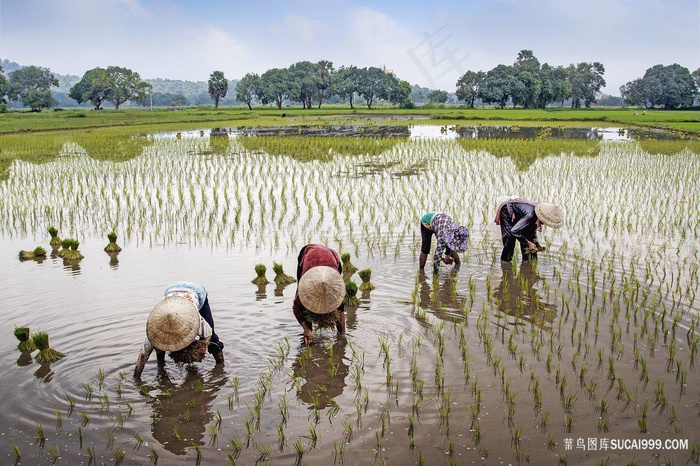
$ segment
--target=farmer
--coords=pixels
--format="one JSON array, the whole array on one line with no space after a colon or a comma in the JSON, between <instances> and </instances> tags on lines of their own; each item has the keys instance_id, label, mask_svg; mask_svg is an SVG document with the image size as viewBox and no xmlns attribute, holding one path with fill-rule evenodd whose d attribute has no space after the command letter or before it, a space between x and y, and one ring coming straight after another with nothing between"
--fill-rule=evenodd
<instances>
[{"instance_id":1,"label":"farmer","mask_svg":"<svg viewBox=\"0 0 700 466\"><path fill-rule=\"evenodd\" d=\"M146 329L147 338L139 354L133 375L139 378L151 353L155 349L159 366L165 364L165 352L169 351L172 358L177 362L198 362L203 359L207 351L212 354L217 364L223 364L224 358L222 350L224 345L214 331L214 323L205 288L200 284L184 281L171 284L166 288L163 299L153 308L147 320Z\"/></svg>"},{"instance_id":2,"label":"farmer","mask_svg":"<svg viewBox=\"0 0 700 466\"><path fill-rule=\"evenodd\" d=\"M422 241L421 246L421 252L419 258L419 270L424 269L431 246L432 235L435 234L437 241L436 247L433 258L433 272L437 274L441 261L447 264L455 263L455 270L459 268L461 262L458 253L463 252L467 249L469 235L469 231L466 227L456 224L450 216L441 212L428 212L422 216L420 221L421 225L420 228Z\"/></svg>"},{"instance_id":3,"label":"farmer","mask_svg":"<svg viewBox=\"0 0 700 466\"><path fill-rule=\"evenodd\" d=\"M502 261L510 262L513 258L516 240L521 243L522 261L537 260L537 252L544 250L537 240L537 232L541 230L542 224L558 229L563 225L563 215L556 205L548 203L539 203L515 196L502 196L497 199L497 210L494 222L500 226L503 245L501 257Z\"/></svg>"},{"instance_id":4,"label":"farmer","mask_svg":"<svg viewBox=\"0 0 700 466\"><path fill-rule=\"evenodd\" d=\"M301 249L298 257L297 276L298 285L293 304L293 311L294 315L304 331L304 343L309 344L313 341L312 330L312 323L316 323L320 327L330 327L335 326L339 333L345 333L345 319L343 302L346 292L345 284L341 275L342 271L342 265L338 252L318 244L308 244Z\"/></svg>"}]
</instances>

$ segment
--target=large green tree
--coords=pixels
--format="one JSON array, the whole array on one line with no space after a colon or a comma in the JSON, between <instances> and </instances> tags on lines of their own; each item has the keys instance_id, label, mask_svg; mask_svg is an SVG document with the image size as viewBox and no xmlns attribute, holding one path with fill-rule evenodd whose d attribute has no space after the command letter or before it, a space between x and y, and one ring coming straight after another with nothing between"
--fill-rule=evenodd
<instances>
[{"instance_id":1,"label":"large green tree","mask_svg":"<svg viewBox=\"0 0 700 466\"><path fill-rule=\"evenodd\" d=\"M329 97L332 91L332 81L335 71L333 65L333 63L327 60L322 60L317 63L317 80L316 84L318 89L318 107L320 109L323 99Z\"/></svg>"},{"instance_id":2,"label":"large green tree","mask_svg":"<svg viewBox=\"0 0 700 466\"><path fill-rule=\"evenodd\" d=\"M5 104L8 82L3 72L3 68L0 64L0 105Z\"/></svg>"},{"instance_id":3,"label":"large green tree","mask_svg":"<svg viewBox=\"0 0 700 466\"><path fill-rule=\"evenodd\" d=\"M432 103L446 103L448 99L448 92L443 90L439 90L435 89L430 91L427 96L428 101Z\"/></svg>"},{"instance_id":4,"label":"large green tree","mask_svg":"<svg viewBox=\"0 0 700 466\"><path fill-rule=\"evenodd\" d=\"M512 67L513 77L511 88L511 97L514 105L520 105L525 108L535 107L540 98L540 94L542 90L542 79L539 60L536 58L531 50L521 50L518 55L516 61Z\"/></svg>"},{"instance_id":5,"label":"large green tree","mask_svg":"<svg viewBox=\"0 0 700 466\"><path fill-rule=\"evenodd\" d=\"M320 82L318 72L318 65L308 61L303 61L293 64L287 69L291 79L288 82L288 96L291 100L301 102L303 108L308 109L312 108L313 102L319 98L319 86Z\"/></svg>"},{"instance_id":6,"label":"large green tree","mask_svg":"<svg viewBox=\"0 0 700 466\"><path fill-rule=\"evenodd\" d=\"M293 77L288 69L272 68L263 73L260 77L260 89L259 96L263 104L275 103L277 108L281 110L283 102L289 97L292 86Z\"/></svg>"},{"instance_id":7,"label":"large green tree","mask_svg":"<svg viewBox=\"0 0 700 466\"><path fill-rule=\"evenodd\" d=\"M260 77L254 73L247 73L238 83L236 87L236 98L238 101L246 103L249 109L252 110L252 104L258 94L260 86Z\"/></svg>"},{"instance_id":8,"label":"large green tree","mask_svg":"<svg viewBox=\"0 0 700 466\"><path fill-rule=\"evenodd\" d=\"M51 73L49 69L36 66L27 66L14 71L9 74L8 89L8 97L12 100L20 99L25 107L30 107L33 112L40 112L44 108L53 107L54 101L50 88L59 84L57 78Z\"/></svg>"},{"instance_id":9,"label":"large green tree","mask_svg":"<svg viewBox=\"0 0 700 466\"><path fill-rule=\"evenodd\" d=\"M100 110L103 103L108 100L111 89L111 84L108 79L107 70L100 68L96 68L86 71L81 80L72 87L69 92L69 97L77 101L79 104L85 102L91 102L95 110Z\"/></svg>"},{"instance_id":10,"label":"large green tree","mask_svg":"<svg viewBox=\"0 0 700 466\"><path fill-rule=\"evenodd\" d=\"M389 96L390 86L394 77L384 72L381 68L375 67L370 67L359 70L358 92L365 100L367 107L371 109L373 102L377 99L387 99Z\"/></svg>"},{"instance_id":11,"label":"large green tree","mask_svg":"<svg viewBox=\"0 0 700 466\"><path fill-rule=\"evenodd\" d=\"M111 87L106 100L114 104L117 111L123 103L130 101L141 103L145 102L150 85L140 79L140 74L127 68L114 66L111 66L106 69L107 77L107 85Z\"/></svg>"},{"instance_id":12,"label":"large green tree","mask_svg":"<svg viewBox=\"0 0 700 466\"><path fill-rule=\"evenodd\" d=\"M215 108L218 108L220 100L226 96L228 89L228 82L225 77L223 71L215 71L211 73L208 82L208 92L215 104Z\"/></svg>"},{"instance_id":13,"label":"large green tree","mask_svg":"<svg viewBox=\"0 0 700 466\"><path fill-rule=\"evenodd\" d=\"M470 108L474 108L474 103L478 96L480 88L486 77L486 73L482 71L475 72L473 71L467 71L464 75L459 78L456 84L457 89L456 92L457 99L464 101Z\"/></svg>"},{"instance_id":14,"label":"large green tree","mask_svg":"<svg viewBox=\"0 0 700 466\"><path fill-rule=\"evenodd\" d=\"M359 84L361 71L355 66L344 67L343 65L337 72L334 77L334 81L333 88L336 95L338 95L341 100L348 100L351 109L354 109L354 97L359 91Z\"/></svg>"},{"instance_id":15,"label":"large green tree","mask_svg":"<svg viewBox=\"0 0 700 466\"><path fill-rule=\"evenodd\" d=\"M572 108L580 108L582 103L588 108L596 101L596 95L606 83L603 77L605 71L604 66L598 62L591 63L583 62L576 65L570 65L568 71L568 76L571 87Z\"/></svg>"},{"instance_id":16,"label":"large green tree","mask_svg":"<svg viewBox=\"0 0 700 466\"><path fill-rule=\"evenodd\" d=\"M490 103L496 103L501 109L505 107L512 95L516 79L512 67L501 64L486 73L486 77L480 86L478 96L483 102Z\"/></svg>"}]
</instances>

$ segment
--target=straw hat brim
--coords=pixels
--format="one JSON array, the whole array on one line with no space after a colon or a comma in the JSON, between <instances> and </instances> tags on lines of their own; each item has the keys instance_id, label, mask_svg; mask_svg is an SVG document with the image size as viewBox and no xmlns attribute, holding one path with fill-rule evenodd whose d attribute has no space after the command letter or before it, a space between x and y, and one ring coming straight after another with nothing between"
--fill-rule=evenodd
<instances>
[{"instance_id":1,"label":"straw hat brim","mask_svg":"<svg viewBox=\"0 0 700 466\"><path fill-rule=\"evenodd\" d=\"M345 287L345 283L337 269L327 266L317 266L310 269L304 273L299 281L297 293L303 306L310 311L316 314L326 314L334 311L341 305L346 293Z\"/></svg>"},{"instance_id":2,"label":"straw hat brim","mask_svg":"<svg viewBox=\"0 0 700 466\"><path fill-rule=\"evenodd\" d=\"M155 306L148 317L146 328L147 338L155 348L164 351L178 351L188 346L196 337L199 331L200 321L199 313L192 302L182 296L168 296Z\"/></svg>"},{"instance_id":3,"label":"straw hat brim","mask_svg":"<svg viewBox=\"0 0 700 466\"><path fill-rule=\"evenodd\" d=\"M550 227L557 229L562 227L564 222L563 219L563 215L559 208L555 205L550 203L539 203L535 208L535 212L539 220L544 224Z\"/></svg>"}]
</instances>

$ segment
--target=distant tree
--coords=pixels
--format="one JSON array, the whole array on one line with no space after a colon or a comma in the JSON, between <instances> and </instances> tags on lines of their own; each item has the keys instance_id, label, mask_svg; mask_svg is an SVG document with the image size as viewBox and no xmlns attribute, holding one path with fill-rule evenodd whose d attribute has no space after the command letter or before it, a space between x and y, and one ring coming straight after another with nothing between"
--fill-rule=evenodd
<instances>
[{"instance_id":1,"label":"distant tree","mask_svg":"<svg viewBox=\"0 0 700 466\"><path fill-rule=\"evenodd\" d=\"M100 68L96 68L86 71L81 80L70 89L69 96L80 104L84 102L91 102L95 110L100 110L103 102L107 101L112 90L111 83L108 77L107 70Z\"/></svg>"},{"instance_id":2,"label":"distant tree","mask_svg":"<svg viewBox=\"0 0 700 466\"><path fill-rule=\"evenodd\" d=\"M6 103L6 96L8 84L8 82L3 72L3 68L0 64L0 105L2 105Z\"/></svg>"},{"instance_id":3,"label":"distant tree","mask_svg":"<svg viewBox=\"0 0 700 466\"><path fill-rule=\"evenodd\" d=\"M301 102L304 109L311 109L314 101L319 98L319 89L320 79L318 74L319 68L317 64L307 61L302 61L294 64L289 67L288 72L291 78L288 83L288 97L292 100Z\"/></svg>"},{"instance_id":4,"label":"distant tree","mask_svg":"<svg viewBox=\"0 0 700 466\"><path fill-rule=\"evenodd\" d=\"M626 104L633 106L641 106L648 107L648 102L645 95L642 78L640 78L629 82L620 87L621 96Z\"/></svg>"},{"instance_id":5,"label":"distant tree","mask_svg":"<svg viewBox=\"0 0 700 466\"><path fill-rule=\"evenodd\" d=\"M571 64L568 70L569 74L569 81L571 85L571 90L572 108L580 108L582 101L586 108L589 108L591 104L596 102L596 96L600 88L606 85L603 75L605 72L604 66L598 62L590 63L582 62L575 66Z\"/></svg>"},{"instance_id":6,"label":"distant tree","mask_svg":"<svg viewBox=\"0 0 700 466\"><path fill-rule=\"evenodd\" d=\"M571 85L568 76L568 68L560 65L552 69L552 102L561 102L562 107L565 101L571 94Z\"/></svg>"},{"instance_id":7,"label":"distant tree","mask_svg":"<svg viewBox=\"0 0 700 466\"><path fill-rule=\"evenodd\" d=\"M109 66L106 70L106 86L109 90L106 100L112 103L118 111L123 102L132 101L136 103L141 103L145 101L147 97L147 92L150 88L149 84L141 80L139 73L133 71L127 68L115 66Z\"/></svg>"},{"instance_id":8,"label":"distant tree","mask_svg":"<svg viewBox=\"0 0 700 466\"><path fill-rule=\"evenodd\" d=\"M463 76L459 78L456 84L457 88L456 93L458 99L464 101L470 108L474 108L474 103L479 94L480 87L486 79L486 73L482 71L475 72L471 71L467 71Z\"/></svg>"},{"instance_id":9,"label":"distant tree","mask_svg":"<svg viewBox=\"0 0 700 466\"><path fill-rule=\"evenodd\" d=\"M493 69L486 73L486 76L479 89L478 98L487 103L496 103L501 109L505 107L512 95L515 79L512 67L502 64L497 66Z\"/></svg>"},{"instance_id":10,"label":"distant tree","mask_svg":"<svg viewBox=\"0 0 700 466\"><path fill-rule=\"evenodd\" d=\"M627 83L620 88L621 95L629 105L662 106L669 109L692 106L697 92L697 86L693 76L688 69L677 64L666 66L659 64L647 69L643 77Z\"/></svg>"},{"instance_id":11,"label":"distant tree","mask_svg":"<svg viewBox=\"0 0 700 466\"><path fill-rule=\"evenodd\" d=\"M290 91L293 87L292 83L293 79L288 69L273 68L263 73L260 77L260 83L259 96L263 104L275 103L278 109L282 109L282 103L290 96Z\"/></svg>"},{"instance_id":12,"label":"distant tree","mask_svg":"<svg viewBox=\"0 0 700 466\"><path fill-rule=\"evenodd\" d=\"M48 68L44 68L36 66L28 66L11 72L9 75L8 90L8 97L12 100L20 99L25 107L30 107L33 112L40 112L44 108L52 107L54 103L50 88L53 86L58 86L58 81Z\"/></svg>"},{"instance_id":13,"label":"distant tree","mask_svg":"<svg viewBox=\"0 0 700 466\"><path fill-rule=\"evenodd\" d=\"M516 61L512 67L513 77L510 91L513 105L522 105L523 108L529 108L535 106L541 97L542 83L540 63L531 50L521 50L518 55Z\"/></svg>"},{"instance_id":14,"label":"distant tree","mask_svg":"<svg viewBox=\"0 0 700 466\"><path fill-rule=\"evenodd\" d=\"M247 73L238 83L236 87L236 97L238 101L243 102L248 106L249 110L252 110L252 104L256 97L260 84L260 77L254 73Z\"/></svg>"},{"instance_id":15,"label":"distant tree","mask_svg":"<svg viewBox=\"0 0 700 466\"><path fill-rule=\"evenodd\" d=\"M429 102L434 103L443 103L447 102L448 98L448 92L443 90L431 90L427 96Z\"/></svg>"},{"instance_id":16,"label":"distant tree","mask_svg":"<svg viewBox=\"0 0 700 466\"><path fill-rule=\"evenodd\" d=\"M392 76L385 73L381 68L375 67L370 67L359 70L358 92L365 100L367 106L370 110L375 99L384 99L389 97L389 86L392 79L397 79Z\"/></svg>"},{"instance_id":17,"label":"distant tree","mask_svg":"<svg viewBox=\"0 0 700 466\"><path fill-rule=\"evenodd\" d=\"M388 83L389 88L388 93L388 98L390 102L403 108L413 108L414 106L410 100L411 87L410 82L399 80L397 78L391 77ZM447 99L447 95L445 95L445 102Z\"/></svg>"},{"instance_id":18,"label":"distant tree","mask_svg":"<svg viewBox=\"0 0 700 466\"><path fill-rule=\"evenodd\" d=\"M326 60L322 60L317 63L317 78L316 85L318 90L317 94L318 98L318 107L320 109L323 99L328 98L332 88L332 79L334 72L333 63Z\"/></svg>"},{"instance_id":19,"label":"distant tree","mask_svg":"<svg viewBox=\"0 0 700 466\"><path fill-rule=\"evenodd\" d=\"M341 67L335 75L334 92L338 95L341 100L349 100L350 108L354 109L354 97L359 91L359 84L361 71L355 66L348 67Z\"/></svg>"},{"instance_id":20,"label":"distant tree","mask_svg":"<svg viewBox=\"0 0 700 466\"><path fill-rule=\"evenodd\" d=\"M215 104L215 108L218 108L220 100L226 96L228 89L228 82L225 77L223 71L214 71L210 76L208 82L208 92Z\"/></svg>"},{"instance_id":21,"label":"distant tree","mask_svg":"<svg viewBox=\"0 0 700 466\"><path fill-rule=\"evenodd\" d=\"M693 71L691 75L693 78L697 92L700 92L700 68L699 68L694 71Z\"/></svg>"}]
</instances>

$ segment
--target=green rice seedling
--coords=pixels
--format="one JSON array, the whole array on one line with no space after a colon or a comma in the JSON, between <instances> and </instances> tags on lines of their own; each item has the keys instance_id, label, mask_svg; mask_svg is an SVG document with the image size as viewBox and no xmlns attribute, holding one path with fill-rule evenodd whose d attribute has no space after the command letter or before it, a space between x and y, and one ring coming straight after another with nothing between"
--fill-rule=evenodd
<instances>
[{"instance_id":1,"label":"green rice seedling","mask_svg":"<svg viewBox=\"0 0 700 466\"><path fill-rule=\"evenodd\" d=\"M18 255L18 258L23 261L42 258L46 257L46 250L41 247L36 247L35 249L30 251L28 250L21 250Z\"/></svg>"},{"instance_id":2,"label":"green rice seedling","mask_svg":"<svg viewBox=\"0 0 700 466\"><path fill-rule=\"evenodd\" d=\"M570 414L566 414L564 418L564 424L565 430L567 433L571 433L573 426L573 425L575 418Z\"/></svg>"},{"instance_id":3,"label":"green rice seedling","mask_svg":"<svg viewBox=\"0 0 700 466\"><path fill-rule=\"evenodd\" d=\"M33 341L30 337L30 329L26 326L21 327L15 327L14 332L15 337L19 340L18 349L21 351L31 352L36 350L36 346Z\"/></svg>"},{"instance_id":4,"label":"green rice seedling","mask_svg":"<svg viewBox=\"0 0 700 466\"><path fill-rule=\"evenodd\" d=\"M50 461L52 465L56 464L59 460L61 455L60 456L60 451L58 446L57 445L53 445L48 448L48 452L50 456Z\"/></svg>"},{"instance_id":5,"label":"green rice seedling","mask_svg":"<svg viewBox=\"0 0 700 466\"><path fill-rule=\"evenodd\" d=\"M112 454L115 459L115 465L120 465L123 461L125 457L125 452L123 448L119 445L118 445L112 450Z\"/></svg>"},{"instance_id":6,"label":"green rice seedling","mask_svg":"<svg viewBox=\"0 0 700 466\"><path fill-rule=\"evenodd\" d=\"M132 402L126 402L125 405L127 408L127 414L130 415L132 414L134 410L134 406Z\"/></svg>"},{"instance_id":7,"label":"green rice seedling","mask_svg":"<svg viewBox=\"0 0 700 466\"><path fill-rule=\"evenodd\" d=\"M49 347L49 338L47 333L43 331L38 331L30 335L34 344L39 351L34 358L36 362L42 364L51 363L61 359L66 356L62 353Z\"/></svg>"},{"instance_id":8,"label":"green rice seedling","mask_svg":"<svg viewBox=\"0 0 700 466\"><path fill-rule=\"evenodd\" d=\"M358 268L351 263L350 253L343 253L340 255L342 264L342 272L344 276L349 278L353 274L358 271Z\"/></svg>"},{"instance_id":9,"label":"green rice seedling","mask_svg":"<svg viewBox=\"0 0 700 466\"><path fill-rule=\"evenodd\" d=\"M52 248L56 249L57 248L61 245L61 240L58 236L58 230L54 227L52 226L48 228L48 234L49 232L51 238L49 244Z\"/></svg>"},{"instance_id":10,"label":"green rice seedling","mask_svg":"<svg viewBox=\"0 0 700 466\"><path fill-rule=\"evenodd\" d=\"M36 422L35 437L37 440L38 445L39 444L40 448L43 448L45 443L46 437L43 428L39 422Z\"/></svg>"},{"instance_id":11,"label":"green rice seedling","mask_svg":"<svg viewBox=\"0 0 700 466\"><path fill-rule=\"evenodd\" d=\"M113 231L111 231L107 236L108 240L108 244L104 249L105 252L110 253L117 253L121 251L123 249L119 246L118 246L116 242L117 238L117 234Z\"/></svg>"},{"instance_id":12,"label":"green rice seedling","mask_svg":"<svg viewBox=\"0 0 700 466\"><path fill-rule=\"evenodd\" d=\"M83 259L84 257L78 249L80 243L75 239L70 239L70 248L62 257L67 260L73 261L77 261Z\"/></svg>"},{"instance_id":13,"label":"green rice seedling","mask_svg":"<svg viewBox=\"0 0 700 466\"><path fill-rule=\"evenodd\" d=\"M266 270L266 266L261 263L255 265L255 271L257 275L251 282L257 285L265 285L269 284L269 280L265 276Z\"/></svg>"},{"instance_id":14,"label":"green rice seedling","mask_svg":"<svg viewBox=\"0 0 700 466\"><path fill-rule=\"evenodd\" d=\"M284 273L282 264L273 261L273 270L275 274L274 282L279 285L282 284L287 284L296 282L296 279L293 277Z\"/></svg>"},{"instance_id":15,"label":"green rice seedling","mask_svg":"<svg viewBox=\"0 0 700 466\"><path fill-rule=\"evenodd\" d=\"M136 444L135 449L138 450L139 450L144 441L144 439L142 435L139 433L137 432L133 434L134 440L135 438Z\"/></svg>"},{"instance_id":16,"label":"green rice seedling","mask_svg":"<svg viewBox=\"0 0 700 466\"><path fill-rule=\"evenodd\" d=\"M647 417L648 405L648 401L645 401L641 408L640 418L637 419L638 425L640 429L640 433L647 433Z\"/></svg>"},{"instance_id":17,"label":"green rice seedling","mask_svg":"<svg viewBox=\"0 0 700 466\"><path fill-rule=\"evenodd\" d=\"M57 256L61 258L65 258L66 254L68 254L69 253L72 242L72 238L64 238L61 242L61 250L57 252Z\"/></svg>"},{"instance_id":18,"label":"green rice seedling","mask_svg":"<svg viewBox=\"0 0 700 466\"><path fill-rule=\"evenodd\" d=\"M148 456L150 459L150 464L152 464L157 465L159 457L159 456L153 445L149 445L149 452Z\"/></svg>"},{"instance_id":19,"label":"green rice seedling","mask_svg":"<svg viewBox=\"0 0 700 466\"><path fill-rule=\"evenodd\" d=\"M360 300L356 296L358 288L356 283L352 280L348 280L346 284L346 295L343 301L345 307L353 308L357 307L361 304Z\"/></svg>"},{"instance_id":20,"label":"green rice seedling","mask_svg":"<svg viewBox=\"0 0 700 466\"><path fill-rule=\"evenodd\" d=\"M358 288L362 291L370 291L375 289L375 286L371 282L371 269L364 269L359 271L358 270L358 274L362 280L362 282Z\"/></svg>"},{"instance_id":21,"label":"green rice seedling","mask_svg":"<svg viewBox=\"0 0 700 466\"><path fill-rule=\"evenodd\" d=\"M311 442L311 448L314 449L318 440L318 435L316 429L316 428L313 424L309 426L308 431L310 436Z\"/></svg>"},{"instance_id":22,"label":"green rice seedling","mask_svg":"<svg viewBox=\"0 0 700 466\"><path fill-rule=\"evenodd\" d=\"M62 417L61 412L59 407L56 407L54 411L55 411L56 421L56 430L62 430Z\"/></svg>"},{"instance_id":23,"label":"green rice seedling","mask_svg":"<svg viewBox=\"0 0 700 466\"><path fill-rule=\"evenodd\" d=\"M90 417L88 413L87 412L83 412L82 414L81 412L81 417L82 421L81 425L84 427L88 425L90 421Z\"/></svg>"}]
</instances>

